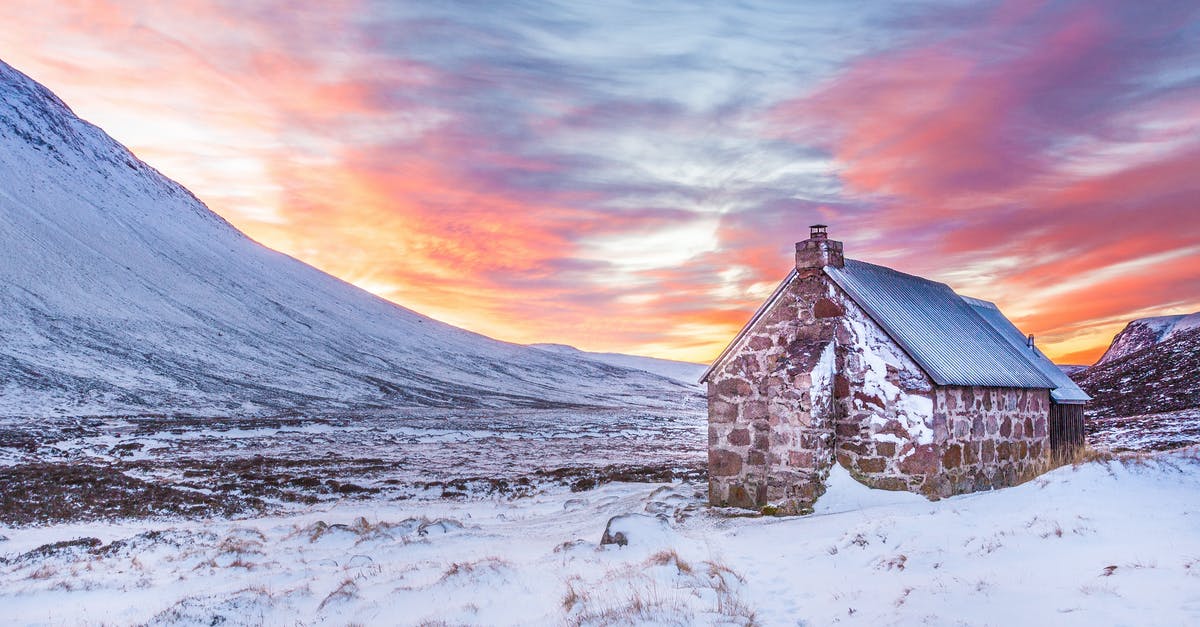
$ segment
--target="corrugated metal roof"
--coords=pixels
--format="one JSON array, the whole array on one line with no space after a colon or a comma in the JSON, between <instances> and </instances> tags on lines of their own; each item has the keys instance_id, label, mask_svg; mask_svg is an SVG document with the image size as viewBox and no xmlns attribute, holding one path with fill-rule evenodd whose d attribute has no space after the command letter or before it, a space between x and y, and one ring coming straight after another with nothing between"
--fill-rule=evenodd
<instances>
[{"instance_id":1,"label":"corrugated metal roof","mask_svg":"<svg viewBox=\"0 0 1200 627\"><path fill-rule=\"evenodd\" d=\"M1057 387L1051 392L1052 399L1056 402L1067 404L1081 403L1091 400L1090 396L1075 384L1067 375L1045 356L1036 346L1030 348L1027 344L1027 337L1009 320L1003 314L994 303L964 296L960 298L966 302L986 321L996 330L1015 348L1019 351Z\"/></svg>"},{"instance_id":2,"label":"corrugated metal roof","mask_svg":"<svg viewBox=\"0 0 1200 627\"><path fill-rule=\"evenodd\" d=\"M938 385L992 386L1054 389L1055 384L1036 367L947 285L856 260L846 259L844 268L828 266L823 270L898 343Z\"/></svg>"}]
</instances>

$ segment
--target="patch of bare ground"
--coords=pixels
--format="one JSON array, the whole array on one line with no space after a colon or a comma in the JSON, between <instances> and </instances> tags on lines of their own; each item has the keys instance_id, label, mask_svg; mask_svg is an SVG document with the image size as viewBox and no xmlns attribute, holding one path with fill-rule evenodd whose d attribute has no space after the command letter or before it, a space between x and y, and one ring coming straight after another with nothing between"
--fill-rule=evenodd
<instances>
[{"instance_id":1,"label":"patch of bare ground","mask_svg":"<svg viewBox=\"0 0 1200 627\"><path fill-rule=\"evenodd\" d=\"M548 470L541 470L536 473L538 477L546 478L567 486L574 492L586 491L603 484L614 482L647 483L667 483L675 481L683 481L700 482L707 481L707 467L698 463L694 465L676 466L654 465L611 465L600 467L571 467Z\"/></svg>"},{"instance_id":2,"label":"patch of bare ground","mask_svg":"<svg viewBox=\"0 0 1200 627\"><path fill-rule=\"evenodd\" d=\"M5 486L0 503L0 524L33 524L125 517L167 516L202 517L274 512L339 500L520 498L563 488L581 492L611 482L704 481L703 440L692 426L699 415L687 409L650 416L618 410L572 411L419 411L396 415L237 417L197 417L156 415L0 420L0 477ZM620 446L613 445L612 433L623 433Z\"/></svg>"},{"instance_id":3,"label":"patch of bare ground","mask_svg":"<svg viewBox=\"0 0 1200 627\"><path fill-rule=\"evenodd\" d=\"M688 466L668 465L612 465L597 467L569 467L537 470L530 475L507 478L503 477L465 477L442 481L420 481L413 484L416 488L435 492L440 489L442 498L466 498L470 496L498 496L506 498L519 498L532 495L547 484L569 487L572 492L580 492L590 490L604 484L615 482L646 483L667 483L675 481L695 481L702 482L707 480L706 468L701 464Z\"/></svg>"},{"instance_id":4,"label":"patch of bare ground","mask_svg":"<svg viewBox=\"0 0 1200 627\"><path fill-rule=\"evenodd\" d=\"M0 524L15 526L121 518L140 518L160 516L206 517L211 516L233 516L261 511L263 503L256 499L207 494L146 481L126 474L115 465L108 466L70 463L32 463L0 468L0 520Z\"/></svg>"},{"instance_id":5,"label":"patch of bare ground","mask_svg":"<svg viewBox=\"0 0 1200 627\"><path fill-rule=\"evenodd\" d=\"M222 493L292 503L314 504L326 497L365 497L379 494L380 488L361 485L363 480L381 477L394 470L394 465L377 458L338 458L316 459L273 457L256 455L248 457L185 458L172 460L145 460L126 462L128 468L146 473L174 475L176 485L188 488L206 489Z\"/></svg>"},{"instance_id":6,"label":"patch of bare ground","mask_svg":"<svg viewBox=\"0 0 1200 627\"><path fill-rule=\"evenodd\" d=\"M1088 441L1098 446L1117 451L1162 451L1176 449L1200 442L1200 407L1185 410L1148 414L1113 416L1087 416L1085 422Z\"/></svg>"}]
</instances>

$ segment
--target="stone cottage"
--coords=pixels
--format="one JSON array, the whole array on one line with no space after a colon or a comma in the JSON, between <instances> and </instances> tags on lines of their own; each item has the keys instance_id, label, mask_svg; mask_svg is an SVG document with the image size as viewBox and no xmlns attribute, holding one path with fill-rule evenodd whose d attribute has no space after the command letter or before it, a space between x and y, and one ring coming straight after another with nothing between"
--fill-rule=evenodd
<instances>
[{"instance_id":1,"label":"stone cottage","mask_svg":"<svg viewBox=\"0 0 1200 627\"><path fill-rule=\"evenodd\" d=\"M913 491L933 498L1018 484L1042 472L1082 442L1082 404L1090 399L990 302L959 296L947 285L843 256L843 243L828 239L825 225L813 225L809 239L796 244L796 266L701 378L708 393L710 502L715 505L751 508L775 507L782 513L806 513L825 490L824 484L834 462L844 466L858 481L875 488Z\"/></svg>"}]
</instances>

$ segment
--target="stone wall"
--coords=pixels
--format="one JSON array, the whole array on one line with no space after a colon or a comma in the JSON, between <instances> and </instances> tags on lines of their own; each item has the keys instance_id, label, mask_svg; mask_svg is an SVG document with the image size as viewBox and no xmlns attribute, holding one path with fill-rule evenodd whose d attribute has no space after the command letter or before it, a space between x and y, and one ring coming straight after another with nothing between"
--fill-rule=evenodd
<instances>
[{"instance_id":1,"label":"stone wall","mask_svg":"<svg viewBox=\"0 0 1200 627\"><path fill-rule=\"evenodd\" d=\"M783 290L774 304L741 339L709 378L709 460L710 502L715 505L756 508L773 505L783 513L806 513L822 492L832 462L833 420L834 407L832 393L835 358L833 342L839 308L824 297L828 288L819 269L800 272Z\"/></svg>"},{"instance_id":2,"label":"stone wall","mask_svg":"<svg viewBox=\"0 0 1200 627\"><path fill-rule=\"evenodd\" d=\"M1049 391L1032 389L946 386L936 389L934 423L935 441L941 445L934 484L927 487L927 493L942 496L1016 485L1045 472L1050 466L1048 423L1050 400Z\"/></svg>"},{"instance_id":3,"label":"stone wall","mask_svg":"<svg viewBox=\"0 0 1200 627\"><path fill-rule=\"evenodd\" d=\"M838 374L835 385L835 395L838 406L836 425L836 455L840 464L850 470L853 476L873 487L895 490L912 490L918 487L899 469L907 459L920 451L919 447L933 443L933 383L907 354L855 303L834 286L834 297L845 310L838 327Z\"/></svg>"}]
</instances>

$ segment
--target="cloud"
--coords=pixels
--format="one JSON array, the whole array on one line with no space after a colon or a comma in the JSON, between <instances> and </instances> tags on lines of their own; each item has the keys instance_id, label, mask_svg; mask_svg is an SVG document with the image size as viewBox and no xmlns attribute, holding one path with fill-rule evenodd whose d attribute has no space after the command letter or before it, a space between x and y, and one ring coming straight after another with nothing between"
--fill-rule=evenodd
<instances>
[{"instance_id":1,"label":"cloud","mask_svg":"<svg viewBox=\"0 0 1200 627\"><path fill-rule=\"evenodd\" d=\"M1195 247L1200 218L1189 199L1200 197L1200 182L1187 174L1200 151L1200 102L1194 89L1200 74L1178 70L1197 60L1196 7L1191 3L1164 3L1151 9L1116 3L1077 2L1046 5L1007 2L965 29L862 58L806 94L778 104L767 114L770 132L796 142L816 142L834 158L848 200L878 203L868 218L875 229L890 234L890 243L876 242L910 270L947 278L977 294L999 298L1030 331L1061 338L1064 347L1072 349L1069 330L1168 308L1200 309L1200 299L1186 289L1200 277L1200 269L1181 269L1169 254ZM1074 355L1098 356L1103 347L1097 344Z\"/></svg>"}]
</instances>

